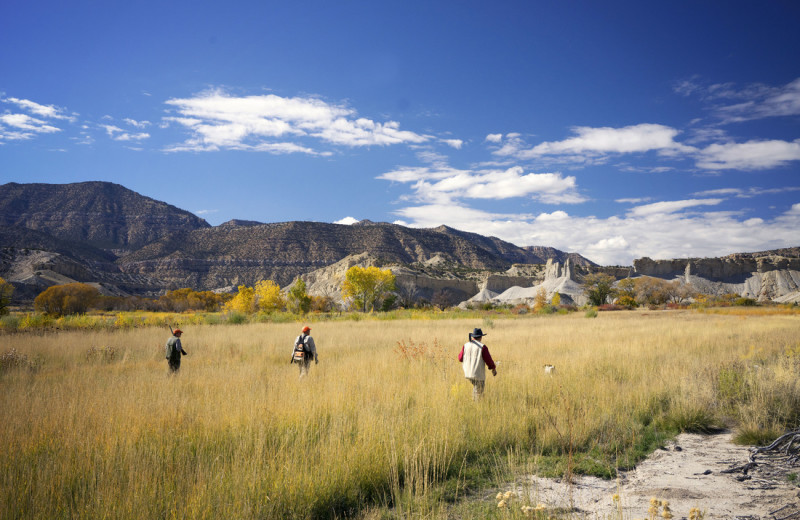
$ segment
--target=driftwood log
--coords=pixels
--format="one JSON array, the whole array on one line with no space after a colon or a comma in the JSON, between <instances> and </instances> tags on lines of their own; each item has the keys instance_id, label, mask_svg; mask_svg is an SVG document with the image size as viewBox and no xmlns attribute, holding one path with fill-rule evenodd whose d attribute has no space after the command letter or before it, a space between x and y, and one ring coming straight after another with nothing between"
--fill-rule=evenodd
<instances>
[{"instance_id":1,"label":"driftwood log","mask_svg":"<svg viewBox=\"0 0 800 520\"><path fill-rule=\"evenodd\" d=\"M800 429L783 434L769 445L750 449L749 461L745 464L728 469L723 471L723 473L736 473L741 472L746 475L749 471L760 463L764 463L771 462L775 464L782 464L788 466L793 466L800 462ZM760 455L762 460L757 460Z\"/></svg>"}]
</instances>

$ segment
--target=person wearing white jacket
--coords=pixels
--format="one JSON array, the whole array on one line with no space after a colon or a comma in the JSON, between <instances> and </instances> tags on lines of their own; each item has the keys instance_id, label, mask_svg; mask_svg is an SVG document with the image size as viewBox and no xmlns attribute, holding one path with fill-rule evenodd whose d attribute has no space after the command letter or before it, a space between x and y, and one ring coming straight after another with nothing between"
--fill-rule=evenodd
<instances>
[{"instance_id":1,"label":"person wearing white jacket","mask_svg":"<svg viewBox=\"0 0 800 520\"><path fill-rule=\"evenodd\" d=\"M482 397L485 386L485 368L488 367L492 372L493 377L497 375L496 366L486 345L480 341L485 335L480 328L476 328L469 335L469 341L464 344L458 356L458 360L462 363L466 379L468 379L473 385L473 400L478 401Z\"/></svg>"}]
</instances>

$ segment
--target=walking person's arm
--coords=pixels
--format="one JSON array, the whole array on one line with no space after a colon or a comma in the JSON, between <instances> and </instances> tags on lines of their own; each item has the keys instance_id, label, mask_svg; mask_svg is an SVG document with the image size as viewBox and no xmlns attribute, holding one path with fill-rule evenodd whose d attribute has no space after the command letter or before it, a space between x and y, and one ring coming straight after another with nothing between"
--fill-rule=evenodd
<instances>
[{"instance_id":1,"label":"walking person's arm","mask_svg":"<svg viewBox=\"0 0 800 520\"><path fill-rule=\"evenodd\" d=\"M317 362L318 364L318 356L315 344L313 337L309 336L308 335L307 344L313 355L316 364Z\"/></svg>"},{"instance_id":2,"label":"walking person's arm","mask_svg":"<svg viewBox=\"0 0 800 520\"><path fill-rule=\"evenodd\" d=\"M482 358L487 367L492 371L493 376L497 376L496 365L492 358L487 346L484 345L481 352Z\"/></svg>"}]
</instances>

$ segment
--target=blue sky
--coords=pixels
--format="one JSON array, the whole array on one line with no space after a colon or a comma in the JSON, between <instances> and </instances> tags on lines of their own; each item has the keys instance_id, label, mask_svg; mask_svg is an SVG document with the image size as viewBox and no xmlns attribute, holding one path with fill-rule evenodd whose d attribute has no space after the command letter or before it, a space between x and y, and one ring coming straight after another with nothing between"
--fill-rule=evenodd
<instances>
[{"instance_id":1,"label":"blue sky","mask_svg":"<svg viewBox=\"0 0 800 520\"><path fill-rule=\"evenodd\" d=\"M3 3L0 36L0 183L110 181L193 212L215 226L233 218L269 222L300 220L348 223L361 218L427 228L444 224L525 245L544 245L580 253L599 263L627 265L638 257L669 258L714 256L800 245L800 3L788 1L567 2L499 1L183 2L70 2L9 0Z\"/></svg>"}]
</instances>

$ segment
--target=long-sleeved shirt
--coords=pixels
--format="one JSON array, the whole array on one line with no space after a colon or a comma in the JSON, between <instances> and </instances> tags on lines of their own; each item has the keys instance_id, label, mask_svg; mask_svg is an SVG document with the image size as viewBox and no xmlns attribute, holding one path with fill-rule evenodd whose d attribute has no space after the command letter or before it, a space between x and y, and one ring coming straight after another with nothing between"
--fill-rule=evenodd
<instances>
[{"instance_id":1,"label":"long-sleeved shirt","mask_svg":"<svg viewBox=\"0 0 800 520\"><path fill-rule=\"evenodd\" d=\"M176 336L171 336L167 341L165 347L166 358L169 359L179 361L182 355L186 355L186 352L183 350L180 339Z\"/></svg>"},{"instance_id":2,"label":"long-sleeved shirt","mask_svg":"<svg viewBox=\"0 0 800 520\"><path fill-rule=\"evenodd\" d=\"M319 359L318 358L314 340L310 335L302 335L302 334L296 338L293 348L293 354L295 349L295 348L301 344L305 344L305 350L309 351L313 354L311 356L315 361Z\"/></svg>"},{"instance_id":3,"label":"long-sleeved shirt","mask_svg":"<svg viewBox=\"0 0 800 520\"><path fill-rule=\"evenodd\" d=\"M458 360L462 362L466 378L472 379L485 380L485 371L484 367L488 367L490 370L494 370L496 366L486 345L473 338L472 340L464 344L458 356Z\"/></svg>"}]
</instances>

